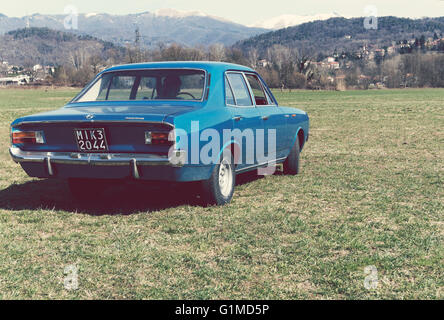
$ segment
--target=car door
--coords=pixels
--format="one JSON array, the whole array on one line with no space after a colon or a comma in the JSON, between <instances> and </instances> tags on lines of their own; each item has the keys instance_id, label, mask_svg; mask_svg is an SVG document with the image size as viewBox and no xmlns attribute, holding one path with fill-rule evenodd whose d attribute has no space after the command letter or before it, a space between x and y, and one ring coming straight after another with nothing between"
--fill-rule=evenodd
<instances>
[{"instance_id":1,"label":"car door","mask_svg":"<svg viewBox=\"0 0 444 320\"><path fill-rule=\"evenodd\" d=\"M269 136L273 131L275 134L275 158L278 159L284 156L287 137L286 136L287 119L267 92L265 86L256 74L252 73L245 73L246 78L250 87L256 107L260 112L265 130L265 148L267 155L270 150L268 150L268 140Z\"/></svg>"},{"instance_id":2,"label":"car door","mask_svg":"<svg viewBox=\"0 0 444 320\"><path fill-rule=\"evenodd\" d=\"M250 93L248 85L244 77L243 73L231 71L226 73L225 84L226 104L232 114L233 120L233 128L240 130L243 136L236 139L242 148L241 153L242 157L237 169L240 170L257 164L256 153L256 129L264 129L263 121L261 117L261 114L253 102Z\"/></svg>"}]
</instances>

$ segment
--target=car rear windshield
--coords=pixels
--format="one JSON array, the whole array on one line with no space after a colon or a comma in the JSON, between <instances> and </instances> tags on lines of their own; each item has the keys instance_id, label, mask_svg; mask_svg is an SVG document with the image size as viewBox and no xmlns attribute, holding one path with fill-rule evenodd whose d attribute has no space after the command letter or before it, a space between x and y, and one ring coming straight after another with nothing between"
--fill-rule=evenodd
<instances>
[{"instance_id":1,"label":"car rear windshield","mask_svg":"<svg viewBox=\"0 0 444 320\"><path fill-rule=\"evenodd\" d=\"M205 72L201 70L163 69L151 69L140 71L124 71L104 73L89 86L90 87L73 100L73 102L114 101L149 100L201 100L204 94L205 84Z\"/></svg>"}]
</instances>

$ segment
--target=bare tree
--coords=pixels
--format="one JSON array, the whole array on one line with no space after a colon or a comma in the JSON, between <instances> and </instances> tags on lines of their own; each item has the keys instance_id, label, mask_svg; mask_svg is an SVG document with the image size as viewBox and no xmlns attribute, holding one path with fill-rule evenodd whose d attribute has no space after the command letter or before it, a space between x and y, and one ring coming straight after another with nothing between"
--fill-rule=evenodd
<instances>
[{"instance_id":1,"label":"bare tree","mask_svg":"<svg viewBox=\"0 0 444 320\"><path fill-rule=\"evenodd\" d=\"M209 51L209 60L212 61L224 61L226 58L225 52L225 48L223 44L214 44L210 46Z\"/></svg>"},{"instance_id":2,"label":"bare tree","mask_svg":"<svg viewBox=\"0 0 444 320\"><path fill-rule=\"evenodd\" d=\"M105 63L102 57L98 55L94 55L96 56L92 56L89 60L89 65L91 66L92 70L93 73L96 74L101 70L99 69L105 65Z\"/></svg>"},{"instance_id":3,"label":"bare tree","mask_svg":"<svg viewBox=\"0 0 444 320\"><path fill-rule=\"evenodd\" d=\"M89 54L87 52L84 48L79 48L77 49L72 51L70 55L70 60L72 64L73 67L77 70L81 69L85 64L88 59Z\"/></svg>"},{"instance_id":4,"label":"bare tree","mask_svg":"<svg viewBox=\"0 0 444 320\"><path fill-rule=\"evenodd\" d=\"M257 49L255 48L250 48L247 55L247 59L249 63L249 64L252 68L256 68L259 58L259 54Z\"/></svg>"},{"instance_id":5,"label":"bare tree","mask_svg":"<svg viewBox=\"0 0 444 320\"><path fill-rule=\"evenodd\" d=\"M267 60L272 61L275 66L278 70L281 70L284 63L291 60L291 53L290 49L281 45L275 45L270 48L267 49Z\"/></svg>"},{"instance_id":6,"label":"bare tree","mask_svg":"<svg viewBox=\"0 0 444 320\"><path fill-rule=\"evenodd\" d=\"M295 62L297 72L298 72L306 77L307 81L311 81L312 80L314 76L315 70L312 66L312 61L314 56L314 52L307 50L303 47L299 48L295 48L292 55Z\"/></svg>"}]
</instances>

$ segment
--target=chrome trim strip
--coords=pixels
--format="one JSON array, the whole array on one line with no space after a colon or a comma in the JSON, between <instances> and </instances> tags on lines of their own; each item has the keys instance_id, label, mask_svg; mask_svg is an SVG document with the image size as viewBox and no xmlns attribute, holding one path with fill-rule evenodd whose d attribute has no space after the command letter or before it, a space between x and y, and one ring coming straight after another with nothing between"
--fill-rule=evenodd
<instances>
[{"instance_id":1,"label":"chrome trim strip","mask_svg":"<svg viewBox=\"0 0 444 320\"><path fill-rule=\"evenodd\" d=\"M282 157L284 158L275 159L261 164L255 165L250 166L236 170L236 173L240 173L246 171L250 169L263 167L274 164L278 164L284 161L285 161L286 157Z\"/></svg>"},{"instance_id":2,"label":"chrome trim strip","mask_svg":"<svg viewBox=\"0 0 444 320\"><path fill-rule=\"evenodd\" d=\"M147 121L133 121L111 120L88 120L90 121L84 120L56 120L34 121L27 121L25 120L20 122L13 125L12 128L15 128L21 125L26 124L36 124L43 123L41 124L62 123L119 123L126 124L131 123L131 124L135 123L140 124L162 124L170 126L172 128L174 128L174 125L168 122L162 121L163 122Z\"/></svg>"},{"instance_id":3,"label":"chrome trim strip","mask_svg":"<svg viewBox=\"0 0 444 320\"><path fill-rule=\"evenodd\" d=\"M118 166L131 166L132 163L141 166L162 165L176 167L183 167L182 163L177 164L171 162L168 156L162 156L150 154L136 154L114 153L103 153L99 154L85 153L59 152L36 152L24 151L16 147L11 147L9 150L12 158L16 163L27 162L41 163L47 166L49 174L53 174L52 164L64 164L87 165ZM133 165L134 175L136 178L136 170Z\"/></svg>"}]
</instances>

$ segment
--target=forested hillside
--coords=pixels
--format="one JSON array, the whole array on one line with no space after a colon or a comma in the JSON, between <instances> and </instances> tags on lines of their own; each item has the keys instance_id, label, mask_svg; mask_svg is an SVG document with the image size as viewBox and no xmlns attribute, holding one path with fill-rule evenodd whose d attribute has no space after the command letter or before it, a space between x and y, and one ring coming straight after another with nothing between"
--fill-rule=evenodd
<instances>
[{"instance_id":1,"label":"forested hillside","mask_svg":"<svg viewBox=\"0 0 444 320\"><path fill-rule=\"evenodd\" d=\"M33 65L38 63L44 65L59 65L76 64L76 60L83 60L98 55L106 59L111 55L119 54L123 49L110 42L106 42L90 36L83 36L59 31L51 30L47 28L27 28L8 32L8 33L0 37L0 61L7 61L11 64L22 66Z\"/></svg>"},{"instance_id":2,"label":"forested hillside","mask_svg":"<svg viewBox=\"0 0 444 320\"><path fill-rule=\"evenodd\" d=\"M442 38L444 31L444 17L436 18L429 18L414 20L405 18L387 17L378 18L377 30L364 28L364 18L344 19L346 18L334 18L323 21L318 21L307 23L297 26L266 33L238 42L235 46L246 52L252 49L256 50L261 54L274 45L281 45L287 47L303 49L312 54L332 54L335 49L340 52L345 51L353 51L366 44L370 44L381 47L390 45L394 42L421 36L432 37L436 34Z\"/></svg>"}]
</instances>

